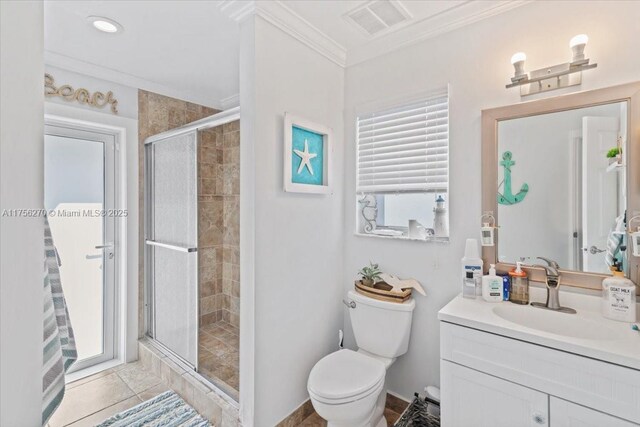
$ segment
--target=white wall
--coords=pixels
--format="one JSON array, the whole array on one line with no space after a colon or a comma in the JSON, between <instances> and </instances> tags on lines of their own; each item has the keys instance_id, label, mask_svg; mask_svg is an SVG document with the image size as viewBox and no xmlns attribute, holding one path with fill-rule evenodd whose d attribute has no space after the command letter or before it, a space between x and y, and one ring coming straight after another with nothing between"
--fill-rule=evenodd
<instances>
[{"instance_id":1,"label":"white wall","mask_svg":"<svg viewBox=\"0 0 640 427\"><path fill-rule=\"evenodd\" d=\"M0 7L0 211L7 209L43 209L43 2L2 1ZM0 358L0 426L33 427L41 425L42 396L43 268L44 255L43 218L7 217L0 218L0 279L0 342L2 354Z\"/></svg>"},{"instance_id":2,"label":"white wall","mask_svg":"<svg viewBox=\"0 0 640 427\"><path fill-rule=\"evenodd\" d=\"M480 117L483 109L521 102L518 89L504 89L514 71L509 61L514 52L523 51L528 55L527 68L533 69L570 60L569 39L576 34L588 33L590 40L585 53L599 64L598 68L584 73L582 86L570 90L588 90L638 80L640 76L640 55L634 54L640 34L640 2L595 2L553 2L553 8L546 2L534 2L500 15L348 68L346 74L345 103L345 226L346 252L343 282L344 292L351 287L355 272L369 261L379 262L382 268L403 277L416 277L428 292L426 297L417 296L409 352L398 360L388 373L389 389L407 398L428 384L439 384L439 331L436 312L460 291L459 265L466 237L478 237L481 209ZM355 152L355 111L359 105L392 99L442 87L451 83L450 106L450 244L444 244L383 240L354 236ZM348 330L350 323L345 310L345 325ZM542 95L551 97L563 92L558 91ZM349 332L347 342L353 346L353 338Z\"/></svg>"},{"instance_id":3,"label":"white wall","mask_svg":"<svg viewBox=\"0 0 640 427\"><path fill-rule=\"evenodd\" d=\"M242 49L254 50L252 61L242 51L241 103L243 110L241 125L242 171L241 206L242 262L246 269L247 256L255 255L255 280L243 269L242 289L244 314L246 288L255 287L255 405L254 426L274 426L308 398L306 383L310 370L319 359L337 348L337 332L343 325L341 312L343 235L343 141L341 137L343 128L344 70L340 67L259 17L252 17L242 27ZM329 195L309 195L283 192L283 112L290 112L334 129L334 192ZM256 229L251 231L246 214L252 208ZM247 170L250 164L252 158L256 163L252 171ZM251 252L251 239L255 240L255 251ZM244 368L244 351L241 362Z\"/></svg>"}]
</instances>

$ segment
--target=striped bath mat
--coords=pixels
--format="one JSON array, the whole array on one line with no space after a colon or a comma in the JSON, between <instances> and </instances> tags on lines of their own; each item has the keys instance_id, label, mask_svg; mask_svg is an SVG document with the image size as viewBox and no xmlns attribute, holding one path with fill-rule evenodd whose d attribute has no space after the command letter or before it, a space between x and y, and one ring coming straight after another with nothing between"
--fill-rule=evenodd
<instances>
[{"instance_id":1,"label":"striped bath mat","mask_svg":"<svg viewBox=\"0 0 640 427\"><path fill-rule=\"evenodd\" d=\"M127 410L113 416L104 421L96 427L188 427L211 427L211 424L199 414L173 391L167 391L147 401L141 403Z\"/></svg>"}]
</instances>

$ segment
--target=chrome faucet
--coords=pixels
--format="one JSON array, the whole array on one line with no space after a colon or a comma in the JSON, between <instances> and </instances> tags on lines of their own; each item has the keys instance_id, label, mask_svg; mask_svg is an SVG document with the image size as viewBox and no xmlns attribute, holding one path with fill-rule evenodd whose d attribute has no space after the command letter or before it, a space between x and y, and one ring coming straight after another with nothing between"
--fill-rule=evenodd
<instances>
[{"instance_id":1,"label":"chrome faucet","mask_svg":"<svg viewBox=\"0 0 640 427\"><path fill-rule=\"evenodd\" d=\"M532 265L536 267L544 268L546 277L547 296L546 303L531 302L531 305L535 307L566 313L575 314L576 310L566 307L562 307L559 302L560 276L560 268L557 262L544 257L537 257L546 263L546 265Z\"/></svg>"}]
</instances>

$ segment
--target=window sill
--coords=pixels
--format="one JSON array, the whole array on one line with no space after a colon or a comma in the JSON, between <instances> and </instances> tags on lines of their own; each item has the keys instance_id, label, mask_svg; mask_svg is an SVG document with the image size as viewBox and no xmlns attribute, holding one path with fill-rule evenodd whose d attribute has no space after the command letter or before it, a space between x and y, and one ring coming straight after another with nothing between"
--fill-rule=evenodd
<instances>
[{"instance_id":1,"label":"window sill","mask_svg":"<svg viewBox=\"0 0 640 427\"><path fill-rule=\"evenodd\" d=\"M353 234L357 237L363 237L380 239L391 240L399 240L421 242L448 243L449 243L449 237L443 237L429 236L423 239L419 238L414 238L407 236L388 236L373 234L356 232Z\"/></svg>"}]
</instances>

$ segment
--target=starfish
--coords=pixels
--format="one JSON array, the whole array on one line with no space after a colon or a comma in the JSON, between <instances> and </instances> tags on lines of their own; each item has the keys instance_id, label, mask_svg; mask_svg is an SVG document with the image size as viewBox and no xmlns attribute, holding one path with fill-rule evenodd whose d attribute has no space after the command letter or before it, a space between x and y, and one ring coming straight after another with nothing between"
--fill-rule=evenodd
<instances>
[{"instance_id":1,"label":"starfish","mask_svg":"<svg viewBox=\"0 0 640 427\"><path fill-rule=\"evenodd\" d=\"M311 175L314 175L313 169L310 160L318 156L316 153L310 153L308 147L308 143L307 139L304 140L305 145L304 151L294 149L295 154L301 158L300 164L297 173L300 174L306 165Z\"/></svg>"}]
</instances>

